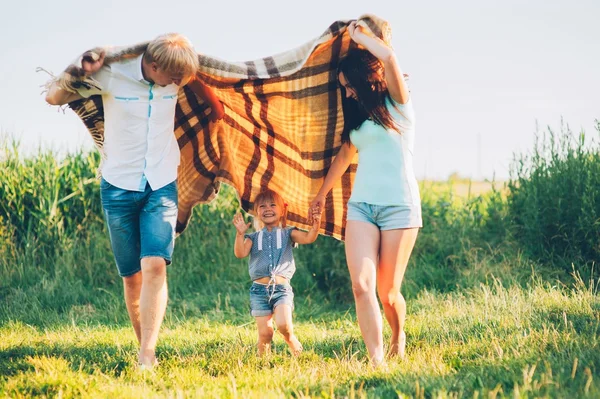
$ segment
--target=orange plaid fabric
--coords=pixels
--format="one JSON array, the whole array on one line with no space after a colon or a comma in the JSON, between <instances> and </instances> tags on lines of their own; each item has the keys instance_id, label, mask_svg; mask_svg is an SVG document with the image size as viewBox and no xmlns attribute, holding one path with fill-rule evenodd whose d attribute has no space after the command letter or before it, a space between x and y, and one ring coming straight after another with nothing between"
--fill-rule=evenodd
<instances>
[{"instance_id":1,"label":"orange plaid fabric","mask_svg":"<svg viewBox=\"0 0 600 399\"><path fill-rule=\"evenodd\" d=\"M308 230L308 205L317 192L341 144L343 120L340 92L337 79L337 66L352 44L346 29L350 21L336 21L321 36L295 49L270 57L248 62L231 63L200 54L200 77L216 94L224 105L225 118L214 124L209 117L210 109L185 85L179 92L175 119L175 132L181 152L181 163L178 174L179 208L177 231L182 232L189 223L194 205L213 201L222 182L235 187L242 208L251 213L254 198L261 190L268 188L280 193L288 204L288 223ZM346 204L350 196L356 166L355 162L328 195L319 233L343 239L345 231ZM102 152L104 118L101 96L94 96L69 104L89 130L98 148ZM65 89L73 91L80 85L95 85L93 79L81 75L79 67L75 64L68 67L58 79ZM391 32L387 22L372 15L364 15L357 20L369 31L389 43ZM106 63L138 55L145 50L147 44L142 44L116 50L107 49Z\"/></svg>"}]
</instances>

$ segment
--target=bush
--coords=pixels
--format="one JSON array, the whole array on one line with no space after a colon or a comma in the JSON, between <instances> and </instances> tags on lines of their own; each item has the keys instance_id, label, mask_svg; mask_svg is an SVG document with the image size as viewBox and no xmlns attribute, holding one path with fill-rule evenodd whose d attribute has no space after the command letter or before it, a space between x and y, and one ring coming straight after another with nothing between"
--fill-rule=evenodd
<instances>
[{"instance_id":1,"label":"bush","mask_svg":"<svg viewBox=\"0 0 600 399\"><path fill-rule=\"evenodd\" d=\"M574 135L567 126L562 125L559 135L549 128L547 133L537 136L532 154L521 155L517 157L511 170L510 191L508 198L508 204L516 238L524 249L532 256L546 262L552 262L570 271L573 263L583 262L589 264L600 261L600 155L597 143L586 144L586 137L583 131L578 135ZM595 129L600 133L600 121Z\"/></svg>"},{"instance_id":2,"label":"bush","mask_svg":"<svg viewBox=\"0 0 600 399\"><path fill-rule=\"evenodd\" d=\"M95 178L99 157L97 153L78 152L59 159L51 152L40 151L35 158L26 158L19 154L18 145L4 146L5 156L0 162L0 245L0 298L22 298L22 294L34 296L40 307L83 305L102 300L89 292L107 291L117 299L121 296L121 282L116 270L102 216L98 182ZM465 182L438 182L421 185L424 226L420 234L407 271L403 291L410 298L423 289L447 291L460 287L477 285L481 281L499 273L498 264L502 264L502 273L509 267L529 273L530 269L517 259L511 244L510 228L504 192L493 189L481 195L458 196L453 185ZM173 265L169 267L170 297L174 305L202 310L213 306L222 297L242 305L250 281L247 269L247 259L236 259L233 254L235 230L230 221L239 206L234 189L224 185L217 199L209 204L197 206L188 229L177 239ZM300 247L295 253L298 271L294 279L294 287L299 296L346 305L353 302L343 243L332 238L320 236L314 244Z\"/></svg>"}]
</instances>

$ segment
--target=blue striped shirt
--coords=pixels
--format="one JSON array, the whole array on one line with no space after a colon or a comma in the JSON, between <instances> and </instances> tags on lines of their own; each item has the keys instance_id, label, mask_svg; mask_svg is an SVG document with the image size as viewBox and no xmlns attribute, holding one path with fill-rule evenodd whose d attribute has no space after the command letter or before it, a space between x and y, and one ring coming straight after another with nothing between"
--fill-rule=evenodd
<instances>
[{"instance_id":1,"label":"blue striped shirt","mask_svg":"<svg viewBox=\"0 0 600 399\"><path fill-rule=\"evenodd\" d=\"M292 250L294 243L291 238L291 233L296 227L288 227L284 228L274 227L270 233L265 226L262 230L248 234L245 234L245 238L249 238L252 242L249 261L249 273L252 281L263 277L280 276L291 279L296 270Z\"/></svg>"}]
</instances>

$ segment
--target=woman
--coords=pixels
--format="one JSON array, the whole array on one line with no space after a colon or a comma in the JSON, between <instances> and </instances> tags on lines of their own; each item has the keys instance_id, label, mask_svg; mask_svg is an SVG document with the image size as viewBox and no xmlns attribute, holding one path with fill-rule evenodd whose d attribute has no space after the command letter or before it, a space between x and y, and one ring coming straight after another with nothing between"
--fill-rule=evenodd
<instances>
[{"instance_id":1,"label":"woman","mask_svg":"<svg viewBox=\"0 0 600 399\"><path fill-rule=\"evenodd\" d=\"M320 190L310 206L324 208L326 195L346 171L357 151L359 156L357 173L348 206L345 241L345 248L360 329L373 365L377 366L384 362L384 352L381 312L377 300L376 291L383 305L384 313L392 331L388 355L403 357L406 343L404 330L406 304L400 290L406 267L422 223L419 191L412 164L412 155L414 143L414 113L408 89L393 50L382 41L363 32L361 27L352 22L348 28L351 39L367 50L352 49L339 65L338 78L343 94L345 124L342 139L343 143L329 170Z\"/></svg>"}]
</instances>

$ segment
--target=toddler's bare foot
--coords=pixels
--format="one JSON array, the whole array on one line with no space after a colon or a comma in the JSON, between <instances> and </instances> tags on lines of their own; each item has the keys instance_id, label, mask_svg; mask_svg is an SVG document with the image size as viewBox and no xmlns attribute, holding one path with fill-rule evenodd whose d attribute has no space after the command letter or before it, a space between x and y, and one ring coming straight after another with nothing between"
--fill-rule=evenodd
<instances>
[{"instance_id":1,"label":"toddler's bare foot","mask_svg":"<svg viewBox=\"0 0 600 399\"><path fill-rule=\"evenodd\" d=\"M297 356L303 351L303 349L302 345L295 336L292 336L289 341L288 344L292 355Z\"/></svg>"},{"instance_id":2,"label":"toddler's bare foot","mask_svg":"<svg viewBox=\"0 0 600 399\"><path fill-rule=\"evenodd\" d=\"M257 346L258 350L258 356L261 357L267 356L270 355L271 351L271 345L269 344L263 344L259 343Z\"/></svg>"}]
</instances>

